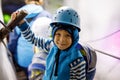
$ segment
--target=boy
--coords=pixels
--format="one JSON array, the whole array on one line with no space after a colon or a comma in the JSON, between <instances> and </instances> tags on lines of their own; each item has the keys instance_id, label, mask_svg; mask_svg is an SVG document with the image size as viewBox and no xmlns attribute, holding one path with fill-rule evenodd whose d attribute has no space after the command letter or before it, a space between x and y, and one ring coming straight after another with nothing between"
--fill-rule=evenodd
<instances>
[{"instance_id":1,"label":"boy","mask_svg":"<svg viewBox=\"0 0 120 80\"><path fill-rule=\"evenodd\" d=\"M87 67L89 67L89 63L93 60L92 59L88 62L86 62L86 59L80 50L83 47L78 43L79 39L80 24L80 20L79 16L77 12L71 8L67 7L62 7L58 9L54 18L50 25L52 28L52 40L42 39L44 38L39 37L39 38L34 36L34 35L31 31L27 24L28 23L24 23L19 26L20 30L21 30L23 35L28 41L42 49L48 52L50 52L49 53L46 60L46 68L45 73L43 77L43 80L69 80L73 79L78 80L93 80L95 73L96 67L95 69L96 61L90 66L92 67L88 69ZM15 12L12 16L13 16L13 20L15 18L16 14ZM53 41L53 45L51 48L50 46ZM22 27L22 25L26 25L26 27ZM89 48L88 50L90 52L91 52ZM90 58L92 55L91 53L91 55ZM96 57L95 55L95 57L94 60Z\"/></svg>"}]
</instances>

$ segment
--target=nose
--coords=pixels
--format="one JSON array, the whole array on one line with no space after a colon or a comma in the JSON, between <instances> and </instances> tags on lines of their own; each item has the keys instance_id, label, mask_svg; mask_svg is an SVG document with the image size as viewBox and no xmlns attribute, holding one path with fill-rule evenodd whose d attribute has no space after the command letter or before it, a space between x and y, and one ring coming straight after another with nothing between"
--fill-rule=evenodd
<instances>
[{"instance_id":1,"label":"nose","mask_svg":"<svg viewBox=\"0 0 120 80\"><path fill-rule=\"evenodd\" d=\"M66 38L67 37L61 36L60 38L60 42L64 42Z\"/></svg>"}]
</instances>

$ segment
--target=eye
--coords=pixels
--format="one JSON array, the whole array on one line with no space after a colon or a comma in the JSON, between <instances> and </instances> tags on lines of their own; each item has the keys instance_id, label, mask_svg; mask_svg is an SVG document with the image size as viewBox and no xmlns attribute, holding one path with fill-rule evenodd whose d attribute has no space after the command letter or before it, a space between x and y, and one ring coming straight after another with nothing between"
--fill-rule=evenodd
<instances>
[{"instance_id":1,"label":"eye","mask_svg":"<svg viewBox=\"0 0 120 80\"><path fill-rule=\"evenodd\" d=\"M70 34L66 34L67 39L68 38L71 38L71 35Z\"/></svg>"},{"instance_id":2,"label":"eye","mask_svg":"<svg viewBox=\"0 0 120 80\"><path fill-rule=\"evenodd\" d=\"M60 36L60 33L55 33L55 36Z\"/></svg>"}]
</instances>

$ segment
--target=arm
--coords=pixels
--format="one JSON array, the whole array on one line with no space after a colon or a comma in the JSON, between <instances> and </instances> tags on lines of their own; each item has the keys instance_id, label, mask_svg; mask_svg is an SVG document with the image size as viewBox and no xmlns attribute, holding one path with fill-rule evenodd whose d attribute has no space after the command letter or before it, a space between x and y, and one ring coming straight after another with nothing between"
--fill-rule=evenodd
<instances>
[{"instance_id":1,"label":"arm","mask_svg":"<svg viewBox=\"0 0 120 80\"><path fill-rule=\"evenodd\" d=\"M38 47L45 50L45 51L49 51L50 49L51 40L47 40L36 36L34 34L31 30L27 23L25 22L19 26L19 30L20 29L22 34L26 40L32 44L33 44Z\"/></svg>"},{"instance_id":2,"label":"arm","mask_svg":"<svg viewBox=\"0 0 120 80\"><path fill-rule=\"evenodd\" d=\"M36 80L37 79L42 80L43 75L44 75L45 68L46 64L45 66L46 60L46 58L48 53L40 49L39 50L39 51L35 53L33 57L32 62L29 66L28 70L29 76L29 78L30 80L33 79L31 80L35 79ZM36 48L35 46L35 52L37 48L37 50L38 50L37 46Z\"/></svg>"},{"instance_id":3,"label":"arm","mask_svg":"<svg viewBox=\"0 0 120 80\"><path fill-rule=\"evenodd\" d=\"M29 28L26 23L22 24L24 25L24 28L22 28L22 25L20 26L19 27L22 32L23 35L27 41L33 44L38 47L42 48L43 50L40 51L40 54L35 54L32 60L32 62L29 66L28 73L29 71L29 79L40 79L41 80L45 70L45 60L43 55L45 55L45 58L47 56L46 52L43 51L47 51L48 52L50 48L50 45L51 41L46 41L46 40L41 38L35 37L34 33L30 30L30 26ZM34 69L33 67L34 65Z\"/></svg>"},{"instance_id":4,"label":"arm","mask_svg":"<svg viewBox=\"0 0 120 80\"><path fill-rule=\"evenodd\" d=\"M39 37L39 38L35 36L33 32L31 31L29 25L24 21L26 20L22 20L19 22L19 26L18 27L21 31L21 32L27 41L31 43L32 44L33 44L38 47L45 50L45 51L49 51L50 47L51 40L46 40L42 38ZM20 12L18 10L17 12L13 12L11 16L11 20L15 20L17 18L17 14L18 16Z\"/></svg>"}]
</instances>

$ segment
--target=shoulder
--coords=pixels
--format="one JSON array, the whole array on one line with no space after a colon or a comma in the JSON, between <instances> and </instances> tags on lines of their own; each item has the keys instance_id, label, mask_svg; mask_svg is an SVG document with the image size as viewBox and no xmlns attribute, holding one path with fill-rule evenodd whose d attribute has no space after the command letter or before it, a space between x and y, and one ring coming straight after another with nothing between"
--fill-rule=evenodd
<instances>
[{"instance_id":1,"label":"shoulder","mask_svg":"<svg viewBox=\"0 0 120 80\"><path fill-rule=\"evenodd\" d=\"M46 10L44 10L37 16L40 17L45 17L52 18L52 14Z\"/></svg>"}]
</instances>

